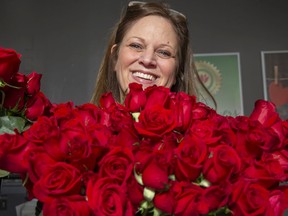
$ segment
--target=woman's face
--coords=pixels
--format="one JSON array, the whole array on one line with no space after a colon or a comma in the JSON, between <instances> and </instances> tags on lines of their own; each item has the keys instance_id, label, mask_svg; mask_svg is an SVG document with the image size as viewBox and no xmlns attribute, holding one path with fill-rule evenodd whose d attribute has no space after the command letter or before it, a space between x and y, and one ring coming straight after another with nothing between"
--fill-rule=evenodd
<instances>
[{"instance_id":1,"label":"woman's face","mask_svg":"<svg viewBox=\"0 0 288 216\"><path fill-rule=\"evenodd\" d=\"M177 36L172 26L168 20L159 16L147 16L135 22L127 32L122 41L119 48L118 58L116 62L115 68L117 79L120 85L122 96L124 92L127 92L129 83L135 82L143 85L144 88L154 85L163 86L170 88L175 82L175 74L177 63L177 59L176 57L178 44L177 40ZM111 51L117 46L114 45Z\"/></svg>"}]
</instances>

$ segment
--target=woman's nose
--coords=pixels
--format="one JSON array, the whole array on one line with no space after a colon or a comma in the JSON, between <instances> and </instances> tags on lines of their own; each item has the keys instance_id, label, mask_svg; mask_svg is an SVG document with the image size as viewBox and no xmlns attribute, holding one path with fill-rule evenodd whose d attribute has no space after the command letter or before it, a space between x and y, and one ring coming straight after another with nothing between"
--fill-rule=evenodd
<instances>
[{"instance_id":1,"label":"woman's nose","mask_svg":"<svg viewBox=\"0 0 288 216\"><path fill-rule=\"evenodd\" d=\"M142 64L146 67L152 67L156 65L156 57L154 51L154 50L145 49L141 54L139 57L139 63Z\"/></svg>"}]
</instances>

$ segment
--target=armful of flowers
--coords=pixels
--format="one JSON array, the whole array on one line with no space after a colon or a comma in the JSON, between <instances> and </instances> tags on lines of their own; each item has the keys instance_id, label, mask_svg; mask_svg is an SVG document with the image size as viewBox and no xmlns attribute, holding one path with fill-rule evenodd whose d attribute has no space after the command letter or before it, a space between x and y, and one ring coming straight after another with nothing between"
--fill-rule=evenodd
<instances>
[{"instance_id":1,"label":"armful of flowers","mask_svg":"<svg viewBox=\"0 0 288 216\"><path fill-rule=\"evenodd\" d=\"M153 86L143 90L141 85L133 83L123 105L116 102L111 93L103 94L99 106L88 103L76 106L71 102L56 104L47 103L33 118L29 118L28 103L20 109L21 117L28 121L31 126L24 129L0 135L0 168L8 171L21 173L24 185L32 198L36 198L43 203L43 215L113 215L117 216L150 215L172 215L179 216L218 215L281 216L288 207L288 120L281 120L272 103L262 100L256 101L254 109L250 116L222 116L212 109L183 92L175 93L166 88ZM9 83L6 78L7 69L0 69L0 74L4 83ZM10 97L3 89L9 86L0 87L5 93L4 103ZM16 107L4 105L5 112ZM8 61L3 61L0 53L0 65ZM44 103L37 103L36 107L41 107Z\"/></svg>"}]
</instances>

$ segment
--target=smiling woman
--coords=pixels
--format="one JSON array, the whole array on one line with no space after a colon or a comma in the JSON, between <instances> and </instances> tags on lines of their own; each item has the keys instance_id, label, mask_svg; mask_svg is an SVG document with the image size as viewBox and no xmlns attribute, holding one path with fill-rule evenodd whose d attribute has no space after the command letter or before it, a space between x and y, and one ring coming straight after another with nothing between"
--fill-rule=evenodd
<instances>
[{"instance_id":1,"label":"smiling woman","mask_svg":"<svg viewBox=\"0 0 288 216\"><path fill-rule=\"evenodd\" d=\"M119 52L115 67L116 76L121 88L120 95L123 99L124 93L128 87L129 83L134 82L142 84L144 88L148 86L156 85L170 88L175 82L176 61L175 55L177 48L177 36L168 20L158 16L147 16L135 22L135 23L124 36L123 41L119 46ZM114 45L115 50L117 45Z\"/></svg>"},{"instance_id":2,"label":"smiling woman","mask_svg":"<svg viewBox=\"0 0 288 216\"><path fill-rule=\"evenodd\" d=\"M182 91L190 95L198 95L195 86L195 81L202 83L196 71L189 39L189 32L186 17L181 13L171 9L165 3L147 2L133 2L129 3L111 35L101 66L99 70L94 93L91 102L98 104L101 95L107 92L112 92L117 101L122 103L126 95L129 91L128 87L130 83L136 82L143 85L143 88L154 85L170 88L172 92L178 92Z\"/></svg>"}]
</instances>

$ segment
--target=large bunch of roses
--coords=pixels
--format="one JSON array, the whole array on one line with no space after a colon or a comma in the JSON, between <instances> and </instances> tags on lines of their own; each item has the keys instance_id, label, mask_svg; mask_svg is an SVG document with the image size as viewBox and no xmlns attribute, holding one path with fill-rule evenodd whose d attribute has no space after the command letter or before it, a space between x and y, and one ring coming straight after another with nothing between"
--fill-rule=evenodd
<instances>
[{"instance_id":1,"label":"large bunch of roses","mask_svg":"<svg viewBox=\"0 0 288 216\"><path fill-rule=\"evenodd\" d=\"M36 120L38 116L42 115L47 113L51 104L44 94L40 90L40 82L42 75L35 72L33 72L27 75L19 72L19 69L21 61L20 59L21 55L15 52L15 50L9 49L5 49L0 47L0 110L1 116L17 116L25 118L28 120L32 121Z\"/></svg>"},{"instance_id":2,"label":"large bunch of roses","mask_svg":"<svg viewBox=\"0 0 288 216\"><path fill-rule=\"evenodd\" d=\"M15 52L15 50L2 48L0 46L0 135L0 168L13 172L20 173L26 171L18 163L22 158L26 145L26 141L22 137L21 133L25 130L41 115L49 115L49 110L52 105L46 97L40 90L40 82L42 75L35 72L33 72L27 75L19 72L19 69L21 61L20 59L21 55ZM9 174L0 170L2 176Z\"/></svg>"},{"instance_id":3,"label":"large bunch of roses","mask_svg":"<svg viewBox=\"0 0 288 216\"><path fill-rule=\"evenodd\" d=\"M30 128L21 133L10 135L9 139L5 139L5 134L0 136L0 148L4 143L22 147L20 151L15 152L7 150L5 154L19 156L20 160L0 160L0 168L6 168L8 163L10 171L22 172L24 184L31 198L36 198L43 203L43 215L104 215L126 216L141 215L171 215L180 216L229 214L237 216L248 215L282 216L288 205L288 122L280 119L272 103L262 100L256 101L254 109L250 116L239 116L235 117L218 115L216 111L197 101L195 97L181 92L175 93L166 88L153 86L143 90L141 85L133 83L123 104L116 103L111 92L103 95L98 106L89 103L77 106L72 103L54 104L47 115L40 115Z\"/></svg>"}]
</instances>

